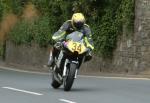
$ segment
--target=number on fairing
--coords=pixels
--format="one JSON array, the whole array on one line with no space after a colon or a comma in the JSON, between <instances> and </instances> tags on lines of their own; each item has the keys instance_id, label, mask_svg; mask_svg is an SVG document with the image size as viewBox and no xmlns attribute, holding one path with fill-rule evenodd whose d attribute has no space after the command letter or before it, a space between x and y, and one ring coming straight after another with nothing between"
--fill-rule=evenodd
<instances>
[{"instance_id":1,"label":"number on fairing","mask_svg":"<svg viewBox=\"0 0 150 103\"><path fill-rule=\"evenodd\" d=\"M81 52L81 44L75 43L73 43L73 45L72 50L75 51Z\"/></svg>"}]
</instances>

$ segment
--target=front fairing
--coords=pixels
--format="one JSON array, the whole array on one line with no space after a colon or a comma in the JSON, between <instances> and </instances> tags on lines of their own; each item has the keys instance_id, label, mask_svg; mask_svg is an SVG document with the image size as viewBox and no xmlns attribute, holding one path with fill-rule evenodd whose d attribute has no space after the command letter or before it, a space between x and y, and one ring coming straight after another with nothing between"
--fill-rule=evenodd
<instances>
[{"instance_id":1,"label":"front fairing","mask_svg":"<svg viewBox=\"0 0 150 103\"><path fill-rule=\"evenodd\" d=\"M83 33L77 31L75 32L74 32L70 34L66 37L66 42L64 42L65 49L66 47L70 52L74 53L75 52L79 54L82 54L86 52L87 50L86 46L85 45L83 37L84 37Z\"/></svg>"}]
</instances>

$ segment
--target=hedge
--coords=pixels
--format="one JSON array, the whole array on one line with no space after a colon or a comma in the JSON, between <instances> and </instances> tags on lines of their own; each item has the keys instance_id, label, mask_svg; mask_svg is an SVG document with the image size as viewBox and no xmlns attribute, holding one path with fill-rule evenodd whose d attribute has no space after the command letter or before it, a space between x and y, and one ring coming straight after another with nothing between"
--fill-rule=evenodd
<instances>
[{"instance_id":1,"label":"hedge","mask_svg":"<svg viewBox=\"0 0 150 103\"><path fill-rule=\"evenodd\" d=\"M111 57L113 53L113 51L116 47L117 40L119 35L123 34L123 29L127 30L127 35L132 35L133 31L134 21L134 0L81 0L76 0L72 1L66 0L12 0L14 1L10 1L9 5L12 9L13 10L11 11L20 16L23 5L21 4L26 4L27 1L33 3L39 12L39 20L38 18L35 22L29 23L24 22L26 21L20 20L22 21L18 23L18 25L14 27L10 34L10 39L19 44L22 43L29 44L33 41L37 43L42 46L43 44L43 46L47 45L49 40L52 44L51 38L51 35L56 31L57 31L64 21L71 18L71 15L75 12L81 12L85 15L87 24L89 24L92 30L95 47L95 53L99 54L100 56L107 57ZM2 1L6 1L8 0L4 0Z\"/></svg>"}]
</instances>

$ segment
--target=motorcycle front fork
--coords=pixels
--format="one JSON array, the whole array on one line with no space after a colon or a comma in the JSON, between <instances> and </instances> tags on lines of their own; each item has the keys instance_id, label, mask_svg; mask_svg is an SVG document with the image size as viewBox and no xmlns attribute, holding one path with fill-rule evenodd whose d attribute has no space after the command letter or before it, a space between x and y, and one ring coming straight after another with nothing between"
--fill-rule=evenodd
<instances>
[{"instance_id":1,"label":"motorcycle front fork","mask_svg":"<svg viewBox=\"0 0 150 103\"><path fill-rule=\"evenodd\" d=\"M74 79L75 78L76 79L77 78L78 70L77 68L76 70Z\"/></svg>"},{"instance_id":2,"label":"motorcycle front fork","mask_svg":"<svg viewBox=\"0 0 150 103\"><path fill-rule=\"evenodd\" d=\"M67 58L64 65L63 76L64 77L68 76L67 75L67 68L68 66L67 65L69 64L69 60ZM75 78L76 79L77 78L78 70L77 68L76 70L74 79ZM77 63L79 62L74 62Z\"/></svg>"}]
</instances>

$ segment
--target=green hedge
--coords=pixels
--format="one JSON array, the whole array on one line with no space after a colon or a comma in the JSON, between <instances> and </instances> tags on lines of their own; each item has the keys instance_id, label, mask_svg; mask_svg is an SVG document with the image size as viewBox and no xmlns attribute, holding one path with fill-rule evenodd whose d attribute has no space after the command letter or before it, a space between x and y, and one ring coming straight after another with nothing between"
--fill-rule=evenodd
<instances>
[{"instance_id":1,"label":"green hedge","mask_svg":"<svg viewBox=\"0 0 150 103\"><path fill-rule=\"evenodd\" d=\"M95 52L100 55L104 57L112 57L113 53L113 51L116 47L118 36L121 36L119 35L123 34L123 29L125 29L127 33L127 35L132 35L133 31L134 23L134 0L89 0L91 1L82 0L80 1L76 0L75 2L74 0L74 5L75 11L83 12L87 17L87 21L90 25L92 29L93 33L93 37L95 46ZM124 27L126 28L123 28Z\"/></svg>"},{"instance_id":2,"label":"green hedge","mask_svg":"<svg viewBox=\"0 0 150 103\"><path fill-rule=\"evenodd\" d=\"M24 7L25 2L23 2L27 0L2 0L0 1L1 3L5 13L11 12L17 15L21 15Z\"/></svg>"},{"instance_id":3,"label":"green hedge","mask_svg":"<svg viewBox=\"0 0 150 103\"><path fill-rule=\"evenodd\" d=\"M27 22L29 21L22 20L19 22L18 23L12 30L9 34L9 39L16 43L17 44L26 44L31 45L32 42L34 42L40 45L41 46L46 46L51 40L52 42L51 37L51 29L49 27L49 18L45 16L40 18L39 18L32 22Z\"/></svg>"},{"instance_id":4,"label":"green hedge","mask_svg":"<svg viewBox=\"0 0 150 103\"><path fill-rule=\"evenodd\" d=\"M3 8L4 10L2 2L0 0L0 21L2 20L3 12Z\"/></svg>"},{"instance_id":5,"label":"green hedge","mask_svg":"<svg viewBox=\"0 0 150 103\"><path fill-rule=\"evenodd\" d=\"M28 0L26 1L31 2L35 5L39 12L40 18L38 19L32 23L28 23L24 21L19 22L17 26L11 31L10 36L11 34L10 39L19 44L22 43L30 44L33 41L39 44L40 45L46 45L50 39L51 43L51 34L52 34L59 29L59 28L65 20L70 19L72 14L75 12L81 12L85 14L87 21L86 21L90 26L92 28L95 47L95 52L100 55L104 57L111 57L113 53L113 51L116 47L117 40L119 35L121 35L123 31L123 29L127 31L127 35L132 35L133 31L134 23L134 0L76 0L72 1L66 0ZM20 14L23 6L21 6L21 2L18 1L20 0L15 0L15 2L11 3L13 6L10 5L11 8L14 13ZM9 0L5 0L3 1L7 1Z\"/></svg>"}]
</instances>

